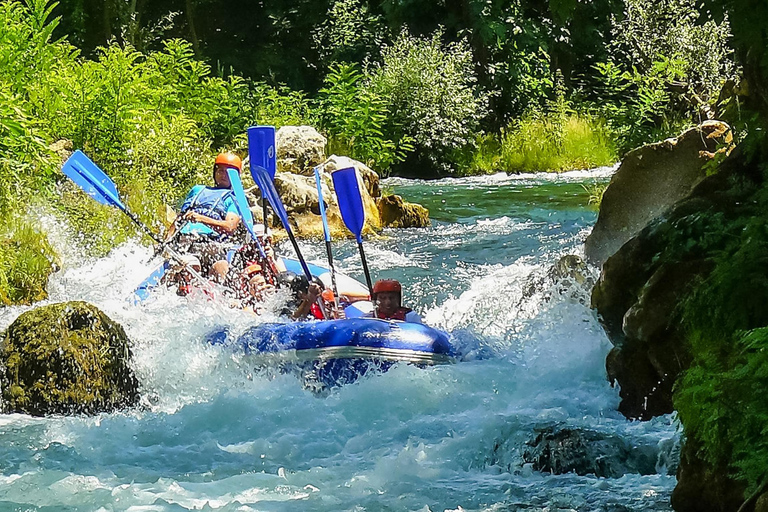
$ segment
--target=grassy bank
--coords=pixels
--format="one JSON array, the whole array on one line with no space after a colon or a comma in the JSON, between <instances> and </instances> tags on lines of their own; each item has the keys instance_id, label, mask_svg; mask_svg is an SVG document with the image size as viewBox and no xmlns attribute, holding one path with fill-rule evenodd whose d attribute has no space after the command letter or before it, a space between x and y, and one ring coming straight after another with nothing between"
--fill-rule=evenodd
<instances>
[{"instance_id":1,"label":"grassy bank","mask_svg":"<svg viewBox=\"0 0 768 512\"><path fill-rule=\"evenodd\" d=\"M530 114L512 124L498 135L480 135L477 140L477 150L472 153L462 174L468 175L501 172L555 172L576 169L585 169L611 165L619 159L618 152L610 132L602 120L586 115L573 113L566 115Z\"/></svg>"}]
</instances>

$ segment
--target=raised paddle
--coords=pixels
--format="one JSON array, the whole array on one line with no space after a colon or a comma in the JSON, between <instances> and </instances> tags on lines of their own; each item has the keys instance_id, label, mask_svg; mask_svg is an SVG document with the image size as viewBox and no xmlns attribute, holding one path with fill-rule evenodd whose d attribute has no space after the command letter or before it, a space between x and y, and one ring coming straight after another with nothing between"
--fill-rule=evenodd
<instances>
[{"instance_id":1,"label":"raised paddle","mask_svg":"<svg viewBox=\"0 0 768 512\"><path fill-rule=\"evenodd\" d=\"M318 167L314 167L314 171L318 195L319 208L323 225L326 249L330 272L331 274L332 289L334 294L334 303L337 309L338 307L338 295L335 272L333 261L331 245L331 237L327 219L322 190L322 185L320 173Z\"/></svg>"},{"instance_id":2,"label":"raised paddle","mask_svg":"<svg viewBox=\"0 0 768 512\"><path fill-rule=\"evenodd\" d=\"M369 293L372 293L373 288L367 263L364 252L362 240L362 232L365 221L365 212L358 182L357 172L354 167L349 167L332 172L332 176L342 218L346 226L355 236L357 241L362 262L367 285L369 289Z\"/></svg>"},{"instance_id":3,"label":"raised paddle","mask_svg":"<svg viewBox=\"0 0 768 512\"><path fill-rule=\"evenodd\" d=\"M63 165L62 171L66 175L95 200L102 204L119 208L137 225L157 243L163 246L163 240L141 221L121 200L114 183L104 172L81 151L77 150ZM191 267L187 266L180 254L166 245L165 248L170 257L185 266L192 276L199 280L203 286L211 288L211 283Z\"/></svg>"},{"instance_id":4,"label":"raised paddle","mask_svg":"<svg viewBox=\"0 0 768 512\"><path fill-rule=\"evenodd\" d=\"M259 166L265 169L273 181L276 173L276 157L275 128L272 126L251 126L247 130L249 153L249 160L252 174L254 167ZM263 215L263 222L266 232L267 224L267 203L266 198L262 197Z\"/></svg>"},{"instance_id":5,"label":"raised paddle","mask_svg":"<svg viewBox=\"0 0 768 512\"><path fill-rule=\"evenodd\" d=\"M312 281L312 276L292 231L285 208L266 169L260 166L252 166L251 171L254 180L262 192L262 196L267 198L273 210L280 219L289 236L291 242L295 250L303 271L308 281Z\"/></svg>"},{"instance_id":6,"label":"raised paddle","mask_svg":"<svg viewBox=\"0 0 768 512\"><path fill-rule=\"evenodd\" d=\"M266 255L260 242L254 230L253 216L248 204L243 187L239 172L232 168L227 170L235 200L235 204L242 220L248 232L257 245L260 255L266 260ZM266 226L265 231L266 234Z\"/></svg>"}]
</instances>

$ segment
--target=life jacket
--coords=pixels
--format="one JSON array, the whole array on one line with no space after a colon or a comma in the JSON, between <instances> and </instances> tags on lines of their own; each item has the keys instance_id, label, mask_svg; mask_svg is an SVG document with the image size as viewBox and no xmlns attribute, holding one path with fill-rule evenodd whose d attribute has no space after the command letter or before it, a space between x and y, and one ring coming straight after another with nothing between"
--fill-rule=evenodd
<instances>
[{"instance_id":1,"label":"life jacket","mask_svg":"<svg viewBox=\"0 0 768 512\"><path fill-rule=\"evenodd\" d=\"M203 187L195 196L185 201L181 208L182 213L192 211L219 221L225 220L227 212L226 204L224 200L232 193L231 189Z\"/></svg>"},{"instance_id":2,"label":"life jacket","mask_svg":"<svg viewBox=\"0 0 768 512\"><path fill-rule=\"evenodd\" d=\"M391 314L392 315L387 316L383 315L380 311L377 310L377 318L381 319L390 320L395 320L404 321L407 314L413 310L406 307L400 307Z\"/></svg>"},{"instance_id":3,"label":"life jacket","mask_svg":"<svg viewBox=\"0 0 768 512\"><path fill-rule=\"evenodd\" d=\"M311 304L310 310L310 314L316 319L320 320L324 320L326 318L325 317L319 305L315 302Z\"/></svg>"}]
</instances>

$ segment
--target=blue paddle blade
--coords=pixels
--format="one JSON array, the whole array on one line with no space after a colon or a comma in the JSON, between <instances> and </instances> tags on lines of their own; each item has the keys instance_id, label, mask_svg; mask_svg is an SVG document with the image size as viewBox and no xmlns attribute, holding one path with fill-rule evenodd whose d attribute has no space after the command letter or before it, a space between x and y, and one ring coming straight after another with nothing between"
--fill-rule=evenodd
<instances>
[{"instance_id":1,"label":"blue paddle blade","mask_svg":"<svg viewBox=\"0 0 768 512\"><path fill-rule=\"evenodd\" d=\"M251 168L253 178L260 189L263 195L269 202L273 209L280 219L286 230L290 233L291 229L288 219L287 212L276 190L272 179L265 168L259 166Z\"/></svg>"},{"instance_id":2,"label":"blue paddle blade","mask_svg":"<svg viewBox=\"0 0 768 512\"><path fill-rule=\"evenodd\" d=\"M356 237L358 243L362 243L362 231L365 221L365 212L359 187L356 170L352 167L334 171L332 176L342 218L346 226Z\"/></svg>"},{"instance_id":3,"label":"blue paddle blade","mask_svg":"<svg viewBox=\"0 0 768 512\"><path fill-rule=\"evenodd\" d=\"M243 187L239 172L236 169L230 168L227 171L235 198L236 206L240 214L242 220L248 231L255 240L256 237L253 222L253 216L248 204Z\"/></svg>"},{"instance_id":4,"label":"blue paddle blade","mask_svg":"<svg viewBox=\"0 0 768 512\"><path fill-rule=\"evenodd\" d=\"M264 168L272 180L276 172L276 157L275 128L272 126L254 126L247 129L249 149L249 157L252 174L254 168L258 166Z\"/></svg>"},{"instance_id":5,"label":"blue paddle blade","mask_svg":"<svg viewBox=\"0 0 768 512\"><path fill-rule=\"evenodd\" d=\"M97 201L105 205L114 206L126 211L126 207L121 201L114 182L93 162L81 151L77 150L73 154L64 164L62 168L62 172L75 182L79 186L89 195Z\"/></svg>"},{"instance_id":6,"label":"blue paddle blade","mask_svg":"<svg viewBox=\"0 0 768 512\"><path fill-rule=\"evenodd\" d=\"M327 220L326 212L323 198L322 189L322 184L320 174L318 168L315 168L314 171L318 195L319 208L323 225L324 231L325 241L330 243L331 239L330 232Z\"/></svg>"}]
</instances>

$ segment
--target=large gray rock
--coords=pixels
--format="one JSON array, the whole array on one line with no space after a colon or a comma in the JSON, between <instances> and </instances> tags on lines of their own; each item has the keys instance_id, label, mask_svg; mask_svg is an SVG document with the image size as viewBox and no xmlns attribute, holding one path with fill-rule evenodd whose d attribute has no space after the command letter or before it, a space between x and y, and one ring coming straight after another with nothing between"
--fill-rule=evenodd
<instances>
[{"instance_id":1,"label":"large gray rock","mask_svg":"<svg viewBox=\"0 0 768 512\"><path fill-rule=\"evenodd\" d=\"M678 137L641 147L628 153L617 170L603 196L598 219L585 244L585 253L588 261L599 266L652 220L689 194L693 187L707 175L702 166L709 161L720 144L729 144L732 140L728 125L720 121L705 121L699 126L688 130Z\"/></svg>"},{"instance_id":2,"label":"large gray rock","mask_svg":"<svg viewBox=\"0 0 768 512\"><path fill-rule=\"evenodd\" d=\"M109 412L136 404L139 398L138 383L130 366L131 358L130 343L122 327L93 305L77 301L44 306L21 314L0 337L0 387L2 391L2 411L8 413L21 413L39 416L53 414L68 414Z\"/></svg>"},{"instance_id":3,"label":"large gray rock","mask_svg":"<svg viewBox=\"0 0 768 512\"><path fill-rule=\"evenodd\" d=\"M327 141L317 130L309 126L283 126L276 131L277 159L277 171L310 176L313 172L313 168L325 161L325 148Z\"/></svg>"},{"instance_id":4,"label":"large gray rock","mask_svg":"<svg viewBox=\"0 0 768 512\"><path fill-rule=\"evenodd\" d=\"M691 360L679 306L694 284L709 275L713 267L712 257L740 232L739 216L749 215L749 196L754 193L754 187L739 171L724 169L702 180L689 195L647 226L603 263L601 275L592 292L592 307L596 308L601 322L614 348L607 357L606 364L609 379L619 383L621 400L619 409L626 417L637 419L647 419L673 411L672 395L675 383L680 374L688 368Z\"/></svg>"},{"instance_id":5,"label":"large gray rock","mask_svg":"<svg viewBox=\"0 0 768 512\"><path fill-rule=\"evenodd\" d=\"M345 168L353 167L357 170L368 193L373 198L377 198L381 196L379 185L379 175L364 164L351 158L344 156L331 155L323 164L323 170L329 173Z\"/></svg>"}]
</instances>

